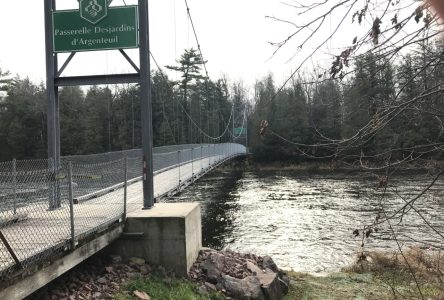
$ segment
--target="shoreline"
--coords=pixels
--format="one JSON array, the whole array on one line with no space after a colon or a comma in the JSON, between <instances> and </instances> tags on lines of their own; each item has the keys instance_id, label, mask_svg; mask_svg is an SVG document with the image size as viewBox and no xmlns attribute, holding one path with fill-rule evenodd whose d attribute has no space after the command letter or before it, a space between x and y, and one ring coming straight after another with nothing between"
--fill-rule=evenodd
<instances>
[{"instance_id":1,"label":"shoreline","mask_svg":"<svg viewBox=\"0 0 444 300\"><path fill-rule=\"evenodd\" d=\"M257 171L291 171L298 172L296 171L314 172L334 174L338 173L342 174L347 173L351 174L362 173L384 174L386 169L373 166L366 168L343 163L340 162L333 165L329 162L305 162L283 161L275 161L271 162L263 161L256 161L252 159L247 159L245 160L239 160L227 163L218 168L222 170L232 170ZM429 165L421 164L407 164L401 168L398 169L397 174L403 174L425 174L429 173L435 169L438 166L444 165L444 162L436 161Z\"/></svg>"},{"instance_id":2,"label":"shoreline","mask_svg":"<svg viewBox=\"0 0 444 300\"><path fill-rule=\"evenodd\" d=\"M150 265L141 258L132 258L127 262L123 262L120 257L114 255L93 257L26 299L106 299L123 300L162 299L181 300L186 294L186 299L207 300L248 299L296 300L307 299L321 300L328 299L348 300L357 299L375 300L390 299L394 289L401 293L408 293L411 299L421 299L417 286L413 282L407 268L407 264L386 253L367 253L367 258L337 272L331 272L322 277L302 272L284 271L276 266L271 257L262 257L251 254L245 254L229 251L218 251L207 248L203 248L198 259L190 270L188 277L180 278L162 267ZM444 295L444 287L439 269L427 268L427 258L436 258L436 256L421 250L413 248L406 252L406 257L415 274L419 285L427 299L442 299ZM444 262L443 257L434 263Z\"/></svg>"}]
</instances>

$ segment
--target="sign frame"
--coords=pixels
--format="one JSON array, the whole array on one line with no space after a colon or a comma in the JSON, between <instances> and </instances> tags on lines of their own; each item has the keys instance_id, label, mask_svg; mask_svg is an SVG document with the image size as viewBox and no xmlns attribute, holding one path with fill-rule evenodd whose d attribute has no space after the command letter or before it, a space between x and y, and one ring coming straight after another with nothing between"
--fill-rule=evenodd
<instances>
[{"instance_id":1,"label":"sign frame","mask_svg":"<svg viewBox=\"0 0 444 300\"><path fill-rule=\"evenodd\" d=\"M52 23L53 33L52 31L53 39L52 37L53 43L53 52L56 53L84 52L99 51L115 50L124 49L134 49L140 47L139 34L140 29L139 24L139 9L138 5L128 5L126 6L122 6L108 7L108 17L111 10L122 9L127 9L129 8L134 9L135 27L136 25L135 34L135 45L128 46L124 47L113 47L94 49L87 49L65 50L60 50L56 51L55 39L55 35L54 30L55 30L54 17L55 14L71 12L73 13L76 12L79 14L79 20L85 22L85 26L91 26L93 27L99 25L105 18L100 21L94 25L87 21L83 19L80 15L80 9L58 10L52 12Z\"/></svg>"},{"instance_id":2,"label":"sign frame","mask_svg":"<svg viewBox=\"0 0 444 300\"><path fill-rule=\"evenodd\" d=\"M152 103L150 62L149 17L148 0L138 0L137 11L138 43L139 65L136 65L122 48L113 48L107 50L118 50L129 63L135 71L131 73L103 74L91 75L61 76L77 52L87 51L71 51L70 55L64 60L63 64L59 65L59 52L54 52L54 36L53 13L57 11L56 2L61 0L44 0L44 9L46 74L47 114L47 140L48 170L54 179L48 190L48 210L54 210L61 207L60 181L55 179L60 173L61 168L60 155L60 109L59 88L67 86L100 85L137 83L140 87L140 91L142 134L142 149L144 165L142 182L143 190L143 209L151 209L155 204L153 177L153 144ZM99 51L104 49L86 50L89 51Z\"/></svg>"}]
</instances>

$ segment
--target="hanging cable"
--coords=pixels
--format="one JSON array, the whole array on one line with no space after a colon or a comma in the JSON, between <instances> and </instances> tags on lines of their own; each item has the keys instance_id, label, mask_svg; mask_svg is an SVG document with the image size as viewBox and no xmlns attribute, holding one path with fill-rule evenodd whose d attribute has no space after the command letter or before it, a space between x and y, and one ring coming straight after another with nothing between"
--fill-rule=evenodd
<instances>
[{"instance_id":1,"label":"hanging cable","mask_svg":"<svg viewBox=\"0 0 444 300\"><path fill-rule=\"evenodd\" d=\"M234 104L232 105L230 117L230 121L222 134L216 137L211 136L204 131L193 119L188 113L181 103L176 98L176 100L182 111L196 128L198 129L198 131L206 137L212 140L218 140L224 136L227 132L231 123L231 118L234 112ZM150 55L157 67L160 72L161 75L165 81L165 82L169 84L169 81L159 64L157 62L152 53L150 51Z\"/></svg>"},{"instance_id":2,"label":"hanging cable","mask_svg":"<svg viewBox=\"0 0 444 300\"><path fill-rule=\"evenodd\" d=\"M241 127L242 129L240 133L238 134L240 135L234 135L234 131L232 134L230 130L230 135L235 139L240 138L243 133L243 129L245 124L246 118L246 110L244 109L243 119Z\"/></svg>"},{"instance_id":3,"label":"hanging cable","mask_svg":"<svg viewBox=\"0 0 444 300\"><path fill-rule=\"evenodd\" d=\"M203 63L204 69L205 69L206 77L209 78L209 74L206 66L206 62L204 59L199 41L194 24L190 11L190 9L187 0L184 0L187 9L187 13L189 17L190 22L192 26L193 31L196 41L200 56Z\"/></svg>"}]
</instances>

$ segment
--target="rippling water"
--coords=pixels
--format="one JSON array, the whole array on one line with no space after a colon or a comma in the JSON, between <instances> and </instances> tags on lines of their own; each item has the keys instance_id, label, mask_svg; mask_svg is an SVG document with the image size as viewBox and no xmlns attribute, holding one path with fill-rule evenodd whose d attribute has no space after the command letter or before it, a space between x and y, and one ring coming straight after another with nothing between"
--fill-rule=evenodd
<instances>
[{"instance_id":1,"label":"rippling water","mask_svg":"<svg viewBox=\"0 0 444 300\"><path fill-rule=\"evenodd\" d=\"M405 203L401 196L406 200L413 197L431 182L432 177L427 175L404 175L396 177L389 182L385 197L381 200L384 189L376 189L376 176L365 173L346 174L342 173L314 173L287 171L272 172L246 171L222 171L218 170L207 176L171 201L197 201L201 203L203 211L203 245L219 249L226 248L234 250L272 256L280 267L312 273L320 273L336 271L352 262L361 247L362 237L353 237L353 230L373 222L378 214L382 214L381 203L387 212L392 212L402 207ZM421 246L428 249L440 247L443 240L411 209L402 220L392 220L391 224L402 247L410 247L412 239L419 241ZM415 207L428 222L444 232L443 220L444 204L444 182L440 179L425 195L416 201ZM377 233L365 241L365 250L384 250L397 249L397 245L392 238L392 232L387 224L380 226Z\"/></svg>"}]
</instances>

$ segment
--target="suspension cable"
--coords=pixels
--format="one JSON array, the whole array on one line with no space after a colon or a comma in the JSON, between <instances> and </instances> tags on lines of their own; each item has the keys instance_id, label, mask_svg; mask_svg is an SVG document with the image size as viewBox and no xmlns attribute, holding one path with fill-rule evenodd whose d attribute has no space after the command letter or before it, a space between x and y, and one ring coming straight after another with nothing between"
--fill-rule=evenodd
<instances>
[{"instance_id":1,"label":"suspension cable","mask_svg":"<svg viewBox=\"0 0 444 300\"><path fill-rule=\"evenodd\" d=\"M188 113L181 103L176 99L177 103L180 107L182 111L192 123L199 131L201 133L206 137L209 139L214 140L218 140L222 138L227 132L231 123L231 118L234 112L234 102L231 109L230 120L230 121L225 129L222 134L216 137L211 136L204 131L194 120ZM151 56L158 69L159 70L161 75L167 84L170 84L170 82L163 71L159 64L157 62L152 53L150 51L150 56Z\"/></svg>"},{"instance_id":2,"label":"suspension cable","mask_svg":"<svg viewBox=\"0 0 444 300\"><path fill-rule=\"evenodd\" d=\"M239 134L240 135L234 135L234 131L232 134L231 132L230 130L230 135L235 139L239 138L239 136L240 138L243 132L243 129L245 124L246 118L246 109L244 109L243 119L242 124L241 126L242 130Z\"/></svg>"},{"instance_id":3,"label":"suspension cable","mask_svg":"<svg viewBox=\"0 0 444 300\"><path fill-rule=\"evenodd\" d=\"M192 26L193 31L196 41L199 52L202 60L206 75L207 78L209 78L209 74L206 66L206 62L204 59L199 41L194 24L190 11L190 9L187 0L184 0L185 2L186 7L190 22Z\"/></svg>"}]
</instances>

